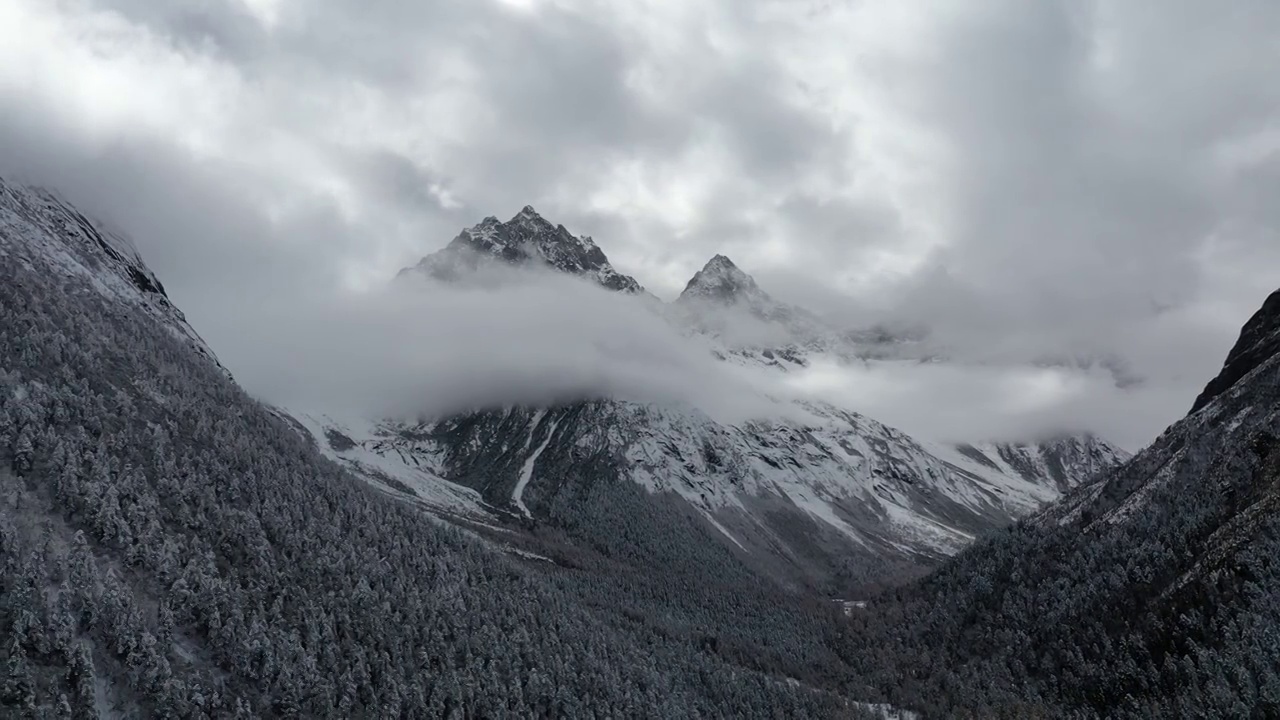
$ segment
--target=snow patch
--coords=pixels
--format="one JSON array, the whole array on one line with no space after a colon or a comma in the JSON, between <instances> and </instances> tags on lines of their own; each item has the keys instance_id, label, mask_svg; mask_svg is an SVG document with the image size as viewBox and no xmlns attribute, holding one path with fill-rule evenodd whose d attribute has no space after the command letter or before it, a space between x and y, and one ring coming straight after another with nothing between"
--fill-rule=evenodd
<instances>
[{"instance_id":1,"label":"snow patch","mask_svg":"<svg viewBox=\"0 0 1280 720\"><path fill-rule=\"evenodd\" d=\"M522 468L520 477L513 491L512 501L526 517L533 518L523 500L524 491L532 477L536 461L550 443L554 434L558 421L552 421L548 429L546 438L533 452L526 460ZM532 435L546 411L539 411L532 422L529 439L532 440Z\"/></svg>"}]
</instances>

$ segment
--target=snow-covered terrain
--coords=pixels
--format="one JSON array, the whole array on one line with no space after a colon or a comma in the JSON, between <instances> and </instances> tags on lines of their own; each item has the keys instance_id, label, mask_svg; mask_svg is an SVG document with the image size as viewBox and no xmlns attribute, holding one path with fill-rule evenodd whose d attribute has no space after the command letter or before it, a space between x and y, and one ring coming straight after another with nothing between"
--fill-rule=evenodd
<instances>
[{"instance_id":1,"label":"snow-covered terrain","mask_svg":"<svg viewBox=\"0 0 1280 720\"><path fill-rule=\"evenodd\" d=\"M825 615L812 613L685 523L682 535L645 536L610 505L644 493L601 495L577 517L601 528L594 551L569 544L542 552L512 528L536 525L517 508L546 516L538 496L546 462L563 474L558 417L511 412L512 423L530 431L511 457L524 471L523 493L508 485L500 496L442 478L466 479L459 450L471 442L463 426L437 426L458 441L441 443L441 456L400 454L378 445L387 431L411 441L409 426L369 426L332 416L292 418L255 400L223 373L131 247L44 192L0 183L0 468L1 664L6 668L0 716L63 717L447 717L756 717L834 717L853 702L834 678L847 671ZM466 529L443 528L412 505L455 506L469 515L436 513ZM369 487L317 453L317 445L365 476ZM643 567L623 557L653 557L673 551ZM484 519L506 512L506 529Z\"/></svg>"},{"instance_id":2,"label":"snow-covered terrain","mask_svg":"<svg viewBox=\"0 0 1280 720\"><path fill-rule=\"evenodd\" d=\"M816 540L825 554L862 553L917 559L937 559L962 549L978 534L1035 511L1093 473L1123 458L1124 453L1093 437L1074 437L1041 444L965 446L925 443L856 413L814 403L804 405L808 420L778 419L724 425L695 410L604 400L544 408L507 408L423 423L386 421L338 423L298 413L328 454L371 480L387 475L412 488L418 498L441 513L500 521L515 516L546 518L546 508L563 490L566 465L604 467L603 474L680 498L737 548L764 555L803 560Z\"/></svg>"}]
</instances>

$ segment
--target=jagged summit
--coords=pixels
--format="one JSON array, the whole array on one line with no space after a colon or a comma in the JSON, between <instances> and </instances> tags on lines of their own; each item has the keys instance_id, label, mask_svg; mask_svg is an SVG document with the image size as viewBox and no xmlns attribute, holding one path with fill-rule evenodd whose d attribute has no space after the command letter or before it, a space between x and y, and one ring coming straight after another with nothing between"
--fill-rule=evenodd
<instances>
[{"instance_id":1,"label":"jagged summit","mask_svg":"<svg viewBox=\"0 0 1280 720\"><path fill-rule=\"evenodd\" d=\"M451 281L459 280L485 266L497 262L515 266L542 265L573 275L588 278L608 289L629 293L644 293L643 287L633 278L617 272L603 252L589 236L575 236L562 225L551 224L530 205L526 205L506 223L491 215L472 227L464 230L443 249L425 257L415 266L401 271L401 276L411 273L421 273L436 280Z\"/></svg>"},{"instance_id":2,"label":"jagged summit","mask_svg":"<svg viewBox=\"0 0 1280 720\"><path fill-rule=\"evenodd\" d=\"M705 266L690 279L680 297L681 300L698 299L713 300L724 303L736 303L746 299L766 300L772 303L772 298L762 291L752 277L743 271L727 257L718 253L708 261Z\"/></svg>"},{"instance_id":3,"label":"jagged summit","mask_svg":"<svg viewBox=\"0 0 1280 720\"><path fill-rule=\"evenodd\" d=\"M811 337L820 330L817 318L804 309L778 301L762 289L753 278L723 254L716 254L690 280L675 303L696 315L704 324L721 309L744 310L759 320L785 326L798 339Z\"/></svg>"},{"instance_id":4,"label":"jagged summit","mask_svg":"<svg viewBox=\"0 0 1280 720\"><path fill-rule=\"evenodd\" d=\"M704 267L704 270L709 269L722 269L735 272L741 272L739 268L726 256L722 254L716 254L710 259Z\"/></svg>"}]
</instances>

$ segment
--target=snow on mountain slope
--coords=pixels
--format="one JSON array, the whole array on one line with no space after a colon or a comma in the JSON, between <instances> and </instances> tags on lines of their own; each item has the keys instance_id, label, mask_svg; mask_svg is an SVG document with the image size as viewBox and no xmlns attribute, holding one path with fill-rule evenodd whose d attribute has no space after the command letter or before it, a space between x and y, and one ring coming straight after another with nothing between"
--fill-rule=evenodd
<instances>
[{"instance_id":1,"label":"snow on mountain slope","mask_svg":"<svg viewBox=\"0 0 1280 720\"><path fill-rule=\"evenodd\" d=\"M337 419L327 414L279 411L281 415L293 420L314 437L321 452L366 480L388 489L409 494L437 512L483 522L490 519L491 510L477 492L465 486L445 481L441 475L439 454L410 452L403 443L397 442L399 429L394 423L380 423L351 418Z\"/></svg>"},{"instance_id":2,"label":"snow on mountain slope","mask_svg":"<svg viewBox=\"0 0 1280 720\"><path fill-rule=\"evenodd\" d=\"M217 357L186 320L182 312L171 303L161 283L144 263L133 244L121 235L88 218L55 193L45 189L23 185L0 178L0 254L6 262L14 262L50 264L66 274L87 277L103 296L140 307L204 356L217 363Z\"/></svg>"},{"instance_id":3,"label":"snow on mountain slope","mask_svg":"<svg viewBox=\"0 0 1280 720\"><path fill-rule=\"evenodd\" d=\"M1017 442L964 444L953 446L956 451L1004 477L1019 477L1032 483L1045 485L1059 493L1065 493L1096 474L1128 459L1131 454L1087 433L1081 433L1042 440L1038 442Z\"/></svg>"},{"instance_id":4,"label":"snow on mountain slope","mask_svg":"<svg viewBox=\"0 0 1280 720\"><path fill-rule=\"evenodd\" d=\"M841 330L807 309L779 301L764 291L752 277L723 255L716 255L690 279L685 289L672 305L673 320L695 332L720 341L723 359L736 363L788 371L809 367L813 362L824 360L840 363L901 359L923 361L935 358L940 351L929 340L927 332L916 328L890 328L884 325L855 330Z\"/></svg>"},{"instance_id":5,"label":"snow on mountain slope","mask_svg":"<svg viewBox=\"0 0 1280 720\"><path fill-rule=\"evenodd\" d=\"M308 415L302 419L330 455L368 477L384 473L405 483L425 504L448 516L460 514L489 522L523 523L527 518L556 525L556 506L575 504L585 482L627 482L678 500L702 517L725 540L763 564L806 579L820 578L843 559L872 556L925 564L959 551L979 534L1038 509L1059 496L1059 481L1071 486L1087 479L1085 474L1124 454L1091 437L1043 445L956 447L921 442L868 418L823 404L807 403L777 418L733 425L720 423L697 411L601 399L547 408L516 407L470 413L430 422L379 422L357 429Z\"/></svg>"}]
</instances>

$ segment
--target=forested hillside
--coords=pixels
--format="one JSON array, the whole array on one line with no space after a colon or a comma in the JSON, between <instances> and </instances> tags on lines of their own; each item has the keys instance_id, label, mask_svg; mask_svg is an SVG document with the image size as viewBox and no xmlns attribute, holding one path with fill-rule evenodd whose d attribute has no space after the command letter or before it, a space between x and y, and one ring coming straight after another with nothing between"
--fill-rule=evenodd
<instances>
[{"instance_id":1,"label":"forested hillside","mask_svg":"<svg viewBox=\"0 0 1280 720\"><path fill-rule=\"evenodd\" d=\"M921 582L880 599L848 627L849 658L860 667L860 674L898 703L927 711L931 717L1198 717L1267 718L1280 716L1280 439L1280 291L1247 324L1221 375L1212 382L1190 416L1171 427L1149 448L1037 516L972 547Z\"/></svg>"},{"instance_id":2,"label":"forested hillside","mask_svg":"<svg viewBox=\"0 0 1280 720\"><path fill-rule=\"evenodd\" d=\"M0 576L0 715L23 717L167 716L174 717L840 717L861 712L828 691L842 673L827 612L791 602L721 556L721 571L708 573L701 558L681 556L680 537L667 538L672 573L663 579L630 577L623 558L607 558L578 570L530 569L378 492L322 458L304 438L238 388L187 336L172 331L144 303L103 293L117 279L81 234L54 237L9 206L0 225ZM601 510L617 512L620 496L599 490Z\"/></svg>"}]
</instances>

